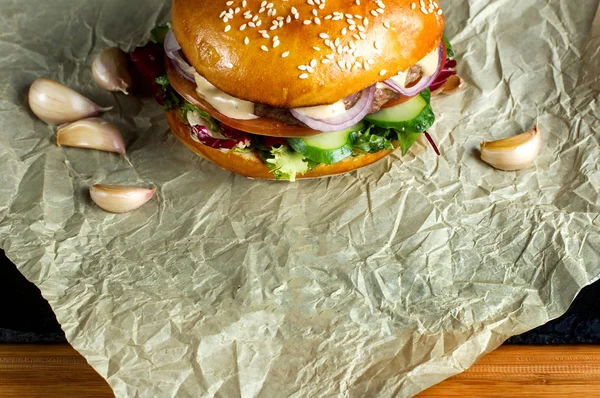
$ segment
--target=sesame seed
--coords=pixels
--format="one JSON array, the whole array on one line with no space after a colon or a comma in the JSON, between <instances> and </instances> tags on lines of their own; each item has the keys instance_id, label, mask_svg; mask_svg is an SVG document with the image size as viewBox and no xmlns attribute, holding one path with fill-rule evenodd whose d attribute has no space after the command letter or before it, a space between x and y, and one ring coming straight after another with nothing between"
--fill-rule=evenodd
<instances>
[{"instance_id":1,"label":"sesame seed","mask_svg":"<svg viewBox=\"0 0 600 398\"><path fill-rule=\"evenodd\" d=\"M249 38L247 37L245 37L244 41L245 45L248 45L249 43Z\"/></svg>"},{"instance_id":2,"label":"sesame seed","mask_svg":"<svg viewBox=\"0 0 600 398\"><path fill-rule=\"evenodd\" d=\"M245 24L244 24L240 26L239 30L241 31L245 30L247 25Z\"/></svg>"},{"instance_id":3,"label":"sesame seed","mask_svg":"<svg viewBox=\"0 0 600 398\"><path fill-rule=\"evenodd\" d=\"M305 65L299 65L297 68L302 71L306 71L307 70L307 66Z\"/></svg>"},{"instance_id":4,"label":"sesame seed","mask_svg":"<svg viewBox=\"0 0 600 398\"><path fill-rule=\"evenodd\" d=\"M316 51L320 51L322 50L318 47L314 46L313 49Z\"/></svg>"},{"instance_id":5,"label":"sesame seed","mask_svg":"<svg viewBox=\"0 0 600 398\"><path fill-rule=\"evenodd\" d=\"M261 49L262 50L266 52L267 52L269 51L268 46L267 48L264 44L263 46L262 44Z\"/></svg>"},{"instance_id":6,"label":"sesame seed","mask_svg":"<svg viewBox=\"0 0 600 398\"><path fill-rule=\"evenodd\" d=\"M309 25L313 22L310 20L304 20L303 23L305 25Z\"/></svg>"},{"instance_id":7,"label":"sesame seed","mask_svg":"<svg viewBox=\"0 0 600 398\"><path fill-rule=\"evenodd\" d=\"M379 74L381 75L379 76L385 76L387 74L387 70L381 70Z\"/></svg>"},{"instance_id":8,"label":"sesame seed","mask_svg":"<svg viewBox=\"0 0 600 398\"><path fill-rule=\"evenodd\" d=\"M376 11L375 10L371 10L370 14L371 12L371 16L372 14L374 17L378 17L378 15Z\"/></svg>"},{"instance_id":9,"label":"sesame seed","mask_svg":"<svg viewBox=\"0 0 600 398\"><path fill-rule=\"evenodd\" d=\"M325 33L320 33L319 36L321 39L328 39L329 37L329 35Z\"/></svg>"},{"instance_id":10,"label":"sesame seed","mask_svg":"<svg viewBox=\"0 0 600 398\"><path fill-rule=\"evenodd\" d=\"M224 32L229 32L231 28L231 26L229 25L227 25L224 30Z\"/></svg>"},{"instance_id":11,"label":"sesame seed","mask_svg":"<svg viewBox=\"0 0 600 398\"><path fill-rule=\"evenodd\" d=\"M290 53L291 52L287 51L283 53L282 53L281 57L284 58L288 57Z\"/></svg>"},{"instance_id":12,"label":"sesame seed","mask_svg":"<svg viewBox=\"0 0 600 398\"><path fill-rule=\"evenodd\" d=\"M391 27L389 22L387 21L385 21L384 24L383 24L386 29L390 29L390 27Z\"/></svg>"},{"instance_id":13,"label":"sesame seed","mask_svg":"<svg viewBox=\"0 0 600 398\"><path fill-rule=\"evenodd\" d=\"M300 75L299 78L302 79L308 79L309 75L306 73L304 73Z\"/></svg>"}]
</instances>

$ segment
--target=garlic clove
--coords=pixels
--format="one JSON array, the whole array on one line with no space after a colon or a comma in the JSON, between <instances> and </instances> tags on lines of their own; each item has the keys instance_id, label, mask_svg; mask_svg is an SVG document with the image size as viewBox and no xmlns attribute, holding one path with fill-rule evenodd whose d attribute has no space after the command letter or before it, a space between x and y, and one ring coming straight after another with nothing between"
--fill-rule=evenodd
<instances>
[{"instance_id":1,"label":"garlic clove","mask_svg":"<svg viewBox=\"0 0 600 398\"><path fill-rule=\"evenodd\" d=\"M481 143L481 159L485 162L498 169L508 171L513 171L522 169L530 165L538 155L540 151L542 143L542 134L536 125L532 130L512 137L495 141Z\"/></svg>"},{"instance_id":2,"label":"garlic clove","mask_svg":"<svg viewBox=\"0 0 600 398\"><path fill-rule=\"evenodd\" d=\"M45 122L51 124L59 124L71 122L93 116L111 109L113 107L105 108L101 107L77 92L61 84L46 78L38 78L31 86L29 90L29 104L31 109L35 115Z\"/></svg>"},{"instance_id":3,"label":"garlic clove","mask_svg":"<svg viewBox=\"0 0 600 398\"><path fill-rule=\"evenodd\" d=\"M127 95L128 91L132 84L132 79L128 69L128 59L127 54L118 48L106 48L95 57L92 66L92 72L95 82L102 88L108 91L120 91Z\"/></svg>"},{"instance_id":4,"label":"garlic clove","mask_svg":"<svg viewBox=\"0 0 600 398\"><path fill-rule=\"evenodd\" d=\"M467 87L467 83L458 75L451 75L443 85L436 90L432 92L432 96L436 96L442 94L449 95L463 90Z\"/></svg>"},{"instance_id":5,"label":"garlic clove","mask_svg":"<svg viewBox=\"0 0 600 398\"><path fill-rule=\"evenodd\" d=\"M57 132L57 146L63 146L85 148L100 150L122 154L126 154L125 143L120 132L116 126L99 118L89 118L72 123L60 126Z\"/></svg>"},{"instance_id":6,"label":"garlic clove","mask_svg":"<svg viewBox=\"0 0 600 398\"><path fill-rule=\"evenodd\" d=\"M442 93L447 95L455 93L464 90L467 86L466 82L458 75L453 75L448 78L446 83L442 87Z\"/></svg>"},{"instance_id":7,"label":"garlic clove","mask_svg":"<svg viewBox=\"0 0 600 398\"><path fill-rule=\"evenodd\" d=\"M156 188L148 188L129 186L108 185L98 184L90 187L90 195L93 201L101 208L109 212L118 214L125 213L138 209L150 200L156 192Z\"/></svg>"}]
</instances>

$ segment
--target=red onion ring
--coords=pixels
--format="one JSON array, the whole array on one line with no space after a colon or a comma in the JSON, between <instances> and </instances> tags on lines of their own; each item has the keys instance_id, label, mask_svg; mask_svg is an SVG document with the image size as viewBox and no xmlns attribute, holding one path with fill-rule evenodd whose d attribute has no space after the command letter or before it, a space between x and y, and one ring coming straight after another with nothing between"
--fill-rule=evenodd
<instances>
[{"instance_id":1,"label":"red onion ring","mask_svg":"<svg viewBox=\"0 0 600 398\"><path fill-rule=\"evenodd\" d=\"M342 114L331 118L323 119L315 119L300 113L293 109L291 109L292 115L312 129L324 132L332 132L344 130L353 126L363 120L365 116L367 116L372 107L374 101L374 97L376 89L375 85L374 85L360 92L360 97L354 106Z\"/></svg>"},{"instance_id":2,"label":"red onion ring","mask_svg":"<svg viewBox=\"0 0 600 398\"><path fill-rule=\"evenodd\" d=\"M194 75L195 69L184 60L181 51L181 47L177 41L177 40L172 29L166 34L164 45L165 53L172 63L178 73L179 74L188 81L195 82Z\"/></svg>"},{"instance_id":3,"label":"red onion ring","mask_svg":"<svg viewBox=\"0 0 600 398\"><path fill-rule=\"evenodd\" d=\"M389 86L389 87L403 95L411 97L416 95L430 86L434 82L441 71L444 65L444 53L445 49L443 41L438 48L438 63L436 71L433 75L425 78L421 78L415 85L409 88L404 87L398 84L391 79L385 80L383 83Z\"/></svg>"}]
</instances>

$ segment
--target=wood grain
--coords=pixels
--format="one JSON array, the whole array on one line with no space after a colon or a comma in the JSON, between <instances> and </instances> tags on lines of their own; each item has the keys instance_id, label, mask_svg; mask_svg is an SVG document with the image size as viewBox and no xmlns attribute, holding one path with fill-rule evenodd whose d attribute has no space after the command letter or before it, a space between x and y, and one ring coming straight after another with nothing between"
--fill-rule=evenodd
<instances>
[{"instance_id":1,"label":"wood grain","mask_svg":"<svg viewBox=\"0 0 600 398\"><path fill-rule=\"evenodd\" d=\"M0 345L0 397L5 398L20 397L87 397L100 398L113 397L112 391L105 380L98 375L87 363L84 358L68 345Z\"/></svg>"},{"instance_id":2,"label":"wood grain","mask_svg":"<svg viewBox=\"0 0 600 398\"><path fill-rule=\"evenodd\" d=\"M481 360L469 370L425 391L418 397L545 397L600 396L600 346L504 346ZM43 398L56 397L89 397L108 398L113 396L108 384L96 373L78 353L69 346L63 345L0 345L0 397L39 397Z\"/></svg>"}]
</instances>

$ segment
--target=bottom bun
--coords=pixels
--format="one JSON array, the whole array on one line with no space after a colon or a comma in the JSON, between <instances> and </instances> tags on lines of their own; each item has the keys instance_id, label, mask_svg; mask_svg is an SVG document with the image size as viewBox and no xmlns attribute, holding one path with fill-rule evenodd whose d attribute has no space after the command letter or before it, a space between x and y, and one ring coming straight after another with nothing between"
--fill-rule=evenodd
<instances>
[{"instance_id":1,"label":"bottom bun","mask_svg":"<svg viewBox=\"0 0 600 398\"><path fill-rule=\"evenodd\" d=\"M205 145L193 139L191 135L191 130L189 126L183 122L179 116L179 112L175 110L171 110L166 113L167 120L173 133L192 151L222 168L229 171L249 178L274 180L275 178L268 167L264 163L254 152L244 153L231 151L225 152ZM297 175L296 179L305 179L318 178L342 174L370 165L380 160L394 152L394 150L383 150L376 153L362 155L345 159L337 163L330 165L321 164L312 170L304 174Z\"/></svg>"}]
</instances>

